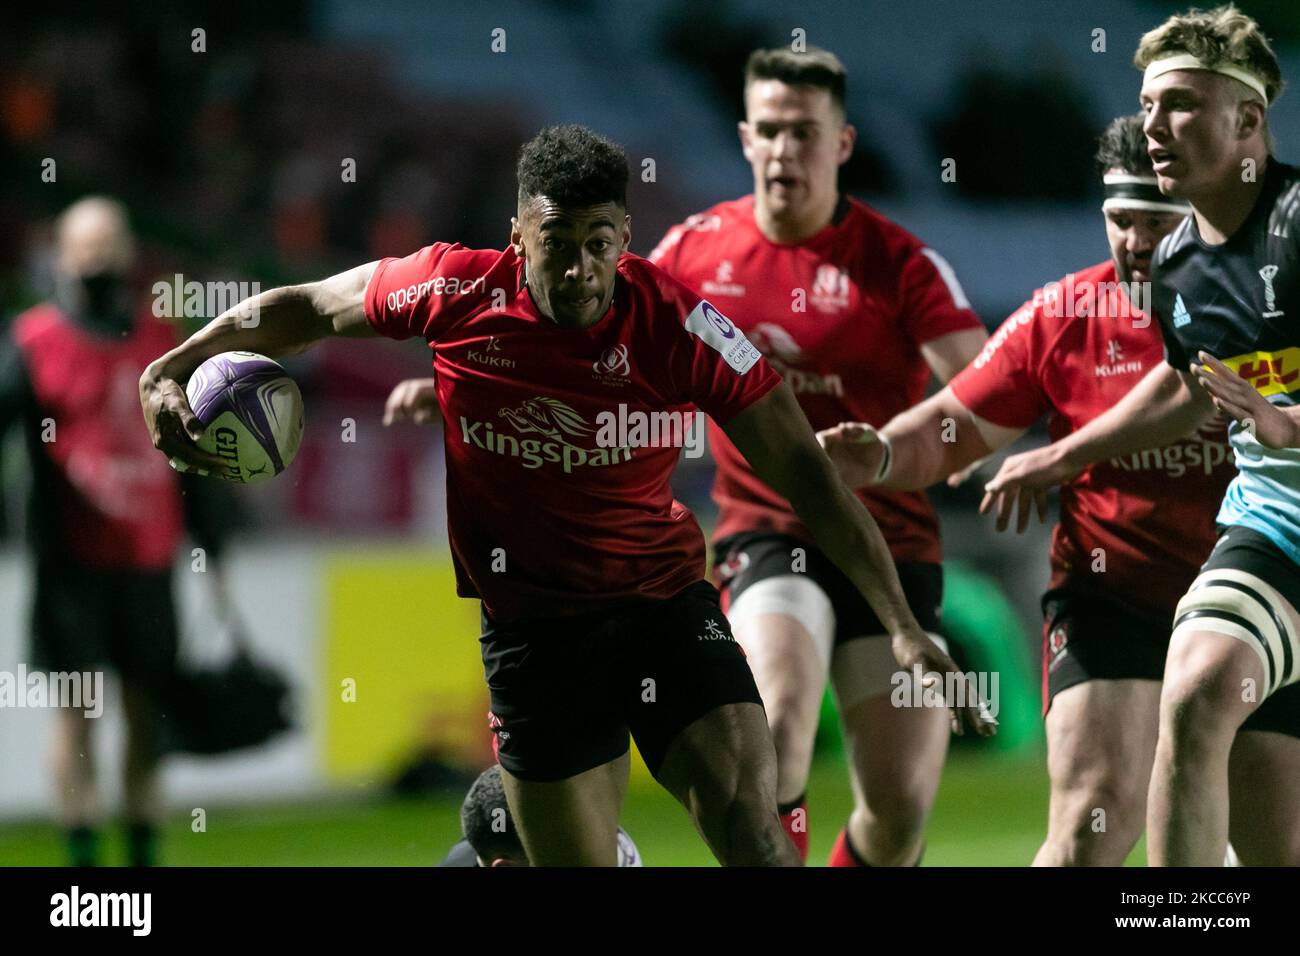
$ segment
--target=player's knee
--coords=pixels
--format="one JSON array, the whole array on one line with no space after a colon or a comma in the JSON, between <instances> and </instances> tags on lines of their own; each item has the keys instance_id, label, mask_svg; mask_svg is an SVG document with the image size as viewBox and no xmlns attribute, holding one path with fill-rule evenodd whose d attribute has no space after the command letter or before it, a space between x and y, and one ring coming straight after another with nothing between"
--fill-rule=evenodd
<instances>
[{"instance_id":1,"label":"player's knee","mask_svg":"<svg viewBox=\"0 0 1300 956\"><path fill-rule=\"evenodd\" d=\"M872 795L865 806L856 809L855 813L865 826L873 860L879 860L883 866L891 859L912 849L922 837L928 812L928 805L919 787L908 788L904 787Z\"/></svg>"},{"instance_id":2,"label":"player's knee","mask_svg":"<svg viewBox=\"0 0 1300 956\"><path fill-rule=\"evenodd\" d=\"M1134 843L1144 827L1146 794L1139 777L1135 779L1115 774L1095 774L1080 782L1063 798L1062 835L1074 845L1081 862L1085 862L1103 847L1116 841Z\"/></svg>"},{"instance_id":3,"label":"player's knee","mask_svg":"<svg viewBox=\"0 0 1300 956\"><path fill-rule=\"evenodd\" d=\"M802 702L792 693L777 700L768 710L770 731L778 759L783 763L807 763L811 756L815 727L810 727L807 717L802 711Z\"/></svg>"},{"instance_id":4,"label":"player's knee","mask_svg":"<svg viewBox=\"0 0 1300 956\"><path fill-rule=\"evenodd\" d=\"M1172 663L1167 671L1161 699L1162 719L1162 733L1171 734L1171 742L1178 746L1189 746L1198 741L1233 732L1249 710L1244 706L1247 695L1241 678L1230 668L1200 666L1192 660L1179 664Z\"/></svg>"}]
</instances>

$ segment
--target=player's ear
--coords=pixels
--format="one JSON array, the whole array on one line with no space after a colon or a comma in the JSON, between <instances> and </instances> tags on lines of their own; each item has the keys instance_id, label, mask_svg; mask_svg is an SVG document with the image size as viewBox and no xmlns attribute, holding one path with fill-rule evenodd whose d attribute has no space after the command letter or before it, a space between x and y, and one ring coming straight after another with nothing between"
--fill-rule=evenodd
<instances>
[{"instance_id":1,"label":"player's ear","mask_svg":"<svg viewBox=\"0 0 1300 956\"><path fill-rule=\"evenodd\" d=\"M1264 124L1264 109L1258 101L1252 100L1246 100L1239 104L1238 113L1238 122L1239 138L1247 139L1259 132Z\"/></svg>"},{"instance_id":2,"label":"player's ear","mask_svg":"<svg viewBox=\"0 0 1300 956\"><path fill-rule=\"evenodd\" d=\"M839 134L840 140L838 158L838 164L842 165L851 157L856 140L856 128L850 124L845 123L841 129Z\"/></svg>"},{"instance_id":3,"label":"player's ear","mask_svg":"<svg viewBox=\"0 0 1300 956\"><path fill-rule=\"evenodd\" d=\"M742 152L746 159L752 162L752 158L751 131L749 125L746 121L740 121L737 125L738 134L742 145Z\"/></svg>"},{"instance_id":4,"label":"player's ear","mask_svg":"<svg viewBox=\"0 0 1300 956\"><path fill-rule=\"evenodd\" d=\"M522 259L525 255L525 250L521 223L517 217L512 217L511 222L510 243L516 255Z\"/></svg>"},{"instance_id":5,"label":"player's ear","mask_svg":"<svg viewBox=\"0 0 1300 956\"><path fill-rule=\"evenodd\" d=\"M621 251L626 251L630 248L631 236L631 216L625 213L623 221L621 233Z\"/></svg>"}]
</instances>

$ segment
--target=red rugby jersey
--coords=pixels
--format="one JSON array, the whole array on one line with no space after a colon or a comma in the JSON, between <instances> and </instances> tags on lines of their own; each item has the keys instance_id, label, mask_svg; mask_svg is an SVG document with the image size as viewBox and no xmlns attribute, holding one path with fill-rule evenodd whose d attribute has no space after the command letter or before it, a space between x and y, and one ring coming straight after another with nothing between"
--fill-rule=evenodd
<instances>
[{"instance_id":1,"label":"red rugby jersey","mask_svg":"<svg viewBox=\"0 0 1300 956\"><path fill-rule=\"evenodd\" d=\"M753 195L717 205L672 228L649 257L679 279L721 305L789 384L815 430L853 419L879 426L923 398L931 372L920 351L920 344L952 332L981 326L946 262L912 235L852 197L842 200L834 221L808 240L794 244L774 244L757 229ZM717 465L712 495L721 509L714 540L743 531L774 531L813 541L810 533L794 513L788 501L761 482L723 432L711 426L710 443ZM925 493L863 488L858 494L877 522L895 560L938 562L941 556L937 518Z\"/></svg>"},{"instance_id":2,"label":"red rugby jersey","mask_svg":"<svg viewBox=\"0 0 1300 956\"><path fill-rule=\"evenodd\" d=\"M147 364L176 345L174 328L148 315L140 317L128 336L111 337L94 333L71 321L56 305L36 306L14 319L13 336L21 352L40 420L50 420L53 440L40 442L40 450L52 465L53 487L40 489L40 494L49 495L59 541L41 541L40 546L94 568L156 570L170 567L185 528L178 476L155 450L141 419L138 381Z\"/></svg>"},{"instance_id":3,"label":"red rugby jersey","mask_svg":"<svg viewBox=\"0 0 1300 956\"><path fill-rule=\"evenodd\" d=\"M1061 489L1060 518L1051 543L1052 588L1066 584L1108 595L1140 610L1169 617L1214 544L1214 519L1225 490L1235 472L1222 421L1214 419L1191 438L1160 448L1095 464ZM975 414L995 424L1011 428L1027 428L1046 412L1053 442L1079 428L1114 405L1164 357L1160 328L1124 299L1114 299L1103 285L1117 282L1114 264L1108 260L1040 289L995 332L980 355L950 383L955 396Z\"/></svg>"},{"instance_id":4,"label":"red rugby jersey","mask_svg":"<svg viewBox=\"0 0 1300 956\"><path fill-rule=\"evenodd\" d=\"M781 380L737 328L698 295L639 256L621 256L612 307L597 323L586 329L561 328L538 312L523 282L523 261L512 251L474 250L439 242L406 257L381 261L365 293L366 317L377 331L392 338L423 337L432 349L446 447L448 525L460 595L481 598L490 616L499 620L574 614L632 598L663 599L704 576L704 540L691 513L673 498L669 480L681 451L666 441L649 448L614 425L656 412L691 416L696 407L723 423L769 392Z\"/></svg>"}]
</instances>

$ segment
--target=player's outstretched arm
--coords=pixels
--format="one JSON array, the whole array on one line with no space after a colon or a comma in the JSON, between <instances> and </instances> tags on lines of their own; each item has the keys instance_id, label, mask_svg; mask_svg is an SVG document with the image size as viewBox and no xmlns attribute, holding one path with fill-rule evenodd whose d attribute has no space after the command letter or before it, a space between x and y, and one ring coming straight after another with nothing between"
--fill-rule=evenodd
<instances>
[{"instance_id":1,"label":"player's outstretched arm","mask_svg":"<svg viewBox=\"0 0 1300 956\"><path fill-rule=\"evenodd\" d=\"M202 362L222 352L238 350L257 352L275 358L299 353L317 341L332 335L349 336L375 335L364 314L364 290L378 263L371 262L315 283L271 289L245 300L218 316L184 342L151 363L139 379L140 396L146 424L156 449L192 468L207 471L223 466L218 458L194 445L204 430L188 404L183 384Z\"/></svg>"},{"instance_id":2,"label":"player's outstretched arm","mask_svg":"<svg viewBox=\"0 0 1300 956\"><path fill-rule=\"evenodd\" d=\"M788 386L784 382L722 427L761 480L789 500L796 513L811 531L818 545L858 587L891 635L894 654L900 665L909 669L918 666L927 674L957 673L957 666L920 628L904 598L891 555L870 513L839 478L832 463L817 443L814 433ZM995 732L996 723L981 713L977 702L952 711L953 728L959 734L967 724L983 736Z\"/></svg>"},{"instance_id":3,"label":"player's outstretched arm","mask_svg":"<svg viewBox=\"0 0 1300 956\"><path fill-rule=\"evenodd\" d=\"M950 388L946 387L933 396L896 416L879 430L863 423L847 422L817 433L817 438L847 485L854 489L870 485L899 490L919 490L966 469L1014 441L1024 430L1001 427L979 418L963 405Z\"/></svg>"},{"instance_id":4,"label":"player's outstretched arm","mask_svg":"<svg viewBox=\"0 0 1300 956\"><path fill-rule=\"evenodd\" d=\"M1017 532L1026 530L1031 508L1036 509L1041 522L1047 520L1046 492L1051 487L1069 480L1092 463L1170 444L1194 431L1216 412L1207 392L1195 384L1191 375L1161 361L1119 403L1077 431L1048 446L1008 458L987 486L980 513L997 512L997 530L1005 530L1013 513L1018 511Z\"/></svg>"}]
</instances>

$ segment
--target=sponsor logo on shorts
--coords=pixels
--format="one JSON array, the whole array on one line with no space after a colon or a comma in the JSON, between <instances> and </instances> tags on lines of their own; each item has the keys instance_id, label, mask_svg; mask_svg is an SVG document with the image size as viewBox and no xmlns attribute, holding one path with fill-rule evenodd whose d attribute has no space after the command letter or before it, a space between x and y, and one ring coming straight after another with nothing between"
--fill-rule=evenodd
<instances>
[{"instance_id":1,"label":"sponsor logo on shorts","mask_svg":"<svg viewBox=\"0 0 1300 956\"><path fill-rule=\"evenodd\" d=\"M1063 658L1067 654L1068 634L1067 628L1063 625L1058 625L1050 631L1047 641L1047 649L1050 656L1048 667L1049 673L1055 671L1062 662Z\"/></svg>"},{"instance_id":2,"label":"sponsor logo on shorts","mask_svg":"<svg viewBox=\"0 0 1300 956\"><path fill-rule=\"evenodd\" d=\"M717 620L710 619L706 622L705 629L705 633L697 635L697 640L704 641L734 641L734 637L723 630Z\"/></svg>"},{"instance_id":3,"label":"sponsor logo on shorts","mask_svg":"<svg viewBox=\"0 0 1300 956\"><path fill-rule=\"evenodd\" d=\"M751 562L748 552L741 552L737 554L729 555L727 559L717 566L717 572L720 580L724 582L729 581L749 567Z\"/></svg>"}]
</instances>

